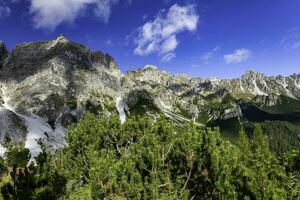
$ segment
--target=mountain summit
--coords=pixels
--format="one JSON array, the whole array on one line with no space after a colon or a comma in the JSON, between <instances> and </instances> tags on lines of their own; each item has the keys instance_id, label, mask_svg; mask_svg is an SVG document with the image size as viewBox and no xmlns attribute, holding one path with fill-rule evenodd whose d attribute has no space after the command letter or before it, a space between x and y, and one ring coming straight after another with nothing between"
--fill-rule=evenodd
<instances>
[{"instance_id":1,"label":"mountain summit","mask_svg":"<svg viewBox=\"0 0 300 200\"><path fill-rule=\"evenodd\" d=\"M40 151L36 140L40 138L54 148L62 147L65 143L66 126L77 122L89 112L106 116L118 114L123 122L129 115L149 115L154 119L162 112L177 125L193 120L198 126L206 126L222 120L235 119L242 120L247 118L247 110L250 104L261 111L279 115L291 112L300 112L299 106L300 92L300 73L289 76L268 77L262 74L249 71L241 77L229 80L195 78L179 75L172 75L164 71L160 71L157 67L149 65L143 68L121 74L119 69L112 57L101 52L95 52L84 46L70 41L61 35L54 40L42 42L20 43L11 53L7 52L4 44L0 42L0 144L4 142L5 138L9 137L13 142L25 142L25 147L29 148L33 156L37 155ZM296 109L282 108L287 102L296 104ZM0 145L0 150L4 151Z\"/></svg>"}]
</instances>

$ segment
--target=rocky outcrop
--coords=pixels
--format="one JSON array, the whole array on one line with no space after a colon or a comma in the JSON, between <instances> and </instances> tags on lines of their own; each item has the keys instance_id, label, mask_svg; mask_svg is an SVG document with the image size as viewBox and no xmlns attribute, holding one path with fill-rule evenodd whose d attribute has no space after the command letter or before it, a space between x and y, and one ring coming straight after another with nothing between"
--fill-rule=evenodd
<instances>
[{"instance_id":1,"label":"rocky outcrop","mask_svg":"<svg viewBox=\"0 0 300 200\"><path fill-rule=\"evenodd\" d=\"M236 106L236 107L228 109L222 110L221 116L220 118L224 120L225 120L233 118L237 118L242 117L242 111L240 107L238 106Z\"/></svg>"},{"instance_id":2,"label":"rocky outcrop","mask_svg":"<svg viewBox=\"0 0 300 200\"><path fill-rule=\"evenodd\" d=\"M260 104L264 106L274 106L279 103L281 102L279 102L280 100L280 96L273 93L272 93L267 96L263 95L265 96L257 96L252 100L256 103Z\"/></svg>"}]
</instances>

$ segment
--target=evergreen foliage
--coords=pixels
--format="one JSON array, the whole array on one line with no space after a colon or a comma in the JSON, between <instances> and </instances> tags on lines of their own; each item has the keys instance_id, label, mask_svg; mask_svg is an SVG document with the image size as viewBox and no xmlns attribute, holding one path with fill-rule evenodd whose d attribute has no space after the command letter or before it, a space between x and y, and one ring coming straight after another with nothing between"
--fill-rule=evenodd
<instances>
[{"instance_id":1,"label":"evergreen foliage","mask_svg":"<svg viewBox=\"0 0 300 200\"><path fill-rule=\"evenodd\" d=\"M249 135L241 129L236 145L222 139L218 128L201 128L192 123L187 124L181 129L176 128L173 124L162 116L153 122L147 118L135 116L129 119L122 125L117 117L105 118L96 118L93 114L89 114L77 124L70 127L68 131L68 144L63 151L52 154L46 151L46 147L41 143L42 153L37 157L35 166L25 167L25 172L9 174L10 180L0 185L3 199L61 199L65 200L106 199L296 199L300 197L299 171L299 151L288 152L278 159L270 150L268 139L260 125L255 124L253 133ZM11 163L8 159L14 160L13 147L6 155L5 164Z\"/></svg>"},{"instance_id":2,"label":"evergreen foliage","mask_svg":"<svg viewBox=\"0 0 300 200\"><path fill-rule=\"evenodd\" d=\"M64 186L67 180L62 176L60 175L57 163L54 166L53 162L56 161L52 158L51 154L46 152L46 148L41 143L42 151L36 159L36 164L32 163L29 166L28 164L30 157L29 150L25 148L18 145L9 145L9 147L5 157L6 165L8 167L7 176L3 184L1 184L1 192L3 200L42 200L57 199L64 191Z\"/></svg>"},{"instance_id":3,"label":"evergreen foliage","mask_svg":"<svg viewBox=\"0 0 300 200\"><path fill-rule=\"evenodd\" d=\"M146 118L140 117L129 118L126 123L120 124L118 118L98 119L89 114L83 121L69 130L69 144L66 150L68 165L73 168L67 175L72 179L84 179L84 188L89 188L92 199L209 199L213 198L222 199L292 199L297 197L298 193L295 180L285 172L284 168L270 151L267 137L263 134L261 126L256 124L251 138L242 130L236 146L220 138L219 129L201 129L192 124L188 124L180 132L162 116L153 123Z\"/></svg>"},{"instance_id":4,"label":"evergreen foliage","mask_svg":"<svg viewBox=\"0 0 300 200\"><path fill-rule=\"evenodd\" d=\"M270 147L272 151L278 153L278 154L282 154L289 151L296 150L300 150L300 125L298 124L293 124L289 122L283 121L267 121L263 123L262 122L262 127L265 134L268 135L270 143Z\"/></svg>"}]
</instances>

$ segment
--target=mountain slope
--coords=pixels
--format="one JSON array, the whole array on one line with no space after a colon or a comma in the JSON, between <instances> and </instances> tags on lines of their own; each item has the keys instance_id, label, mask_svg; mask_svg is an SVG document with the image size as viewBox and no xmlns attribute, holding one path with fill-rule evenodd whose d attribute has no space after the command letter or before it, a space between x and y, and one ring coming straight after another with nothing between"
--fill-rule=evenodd
<instances>
[{"instance_id":1,"label":"mountain slope","mask_svg":"<svg viewBox=\"0 0 300 200\"><path fill-rule=\"evenodd\" d=\"M98 52L94 52L86 47L68 40L62 36L54 40L43 42L35 42L19 44L11 53L7 52L4 44L0 45L0 58L2 65L0 72L0 143L3 144L5 137L10 137L14 142L23 141L34 156L38 154L39 149L35 139L42 138L53 148L59 148L65 144L64 136L68 125L78 122L88 111L98 115L106 115L119 114L122 121L126 120L126 116L146 114L155 119L161 111L177 125L193 120L198 126L214 125L227 120L235 120L239 125L246 121L256 121L247 117L244 105L250 105L270 115L285 115L278 120L289 120L290 115L296 119L290 123L298 123L300 91L300 74L296 74L286 77L281 76L271 77L250 71L241 77L233 79L211 79L193 78L183 75L172 75L166 71L161 71L154 66L149 65L144 68L122 74L111 56ZM263 121L276 119L266 117Z\"/></svg>"}]
</instances>

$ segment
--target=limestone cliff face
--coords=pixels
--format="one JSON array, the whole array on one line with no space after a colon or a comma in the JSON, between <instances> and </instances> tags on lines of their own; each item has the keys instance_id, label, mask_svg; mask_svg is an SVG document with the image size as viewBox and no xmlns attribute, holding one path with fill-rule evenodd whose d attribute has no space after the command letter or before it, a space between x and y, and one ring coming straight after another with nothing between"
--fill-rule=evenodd
<instances>
[{"instance_id":1,"label":"limestone cliff face","mask_svg":"<svg viewBox=\"0 0 300 200\"><path fill-rule=\"evenodd\" d=\"M89 111L97 115L110 115L119 113L123 121L128 115L145 114L155 118L161 110L168 117L178 124L186 121L193 120L200 125L204 125L209 121L217 119L225 119L243 116L239 105L239 101L249 101L264 106L276 106L282 96L292 99L297 103L300 98L300 74L296 74L286 77L281 76L273 77L268 77L262 74L249 71L240 78L223 80L214 78L209 79L193 78L183 75L173 75L149 65L144 68L122 74L111 56L100 52L94 52L82 45L70 41L61 36L51 41L25 43L17 45L11 53L7 52L4 44L0 42L0 145L6 137L10 137L14 142L23 141L35 156L39 151L36 139L41 138L54 148L58 148L65 144L65 128L70 124L75 123Z\"/></svg>"},{"instance_id":2,"label":"limestone cliff face","mask_svg":"<svg viewBox=\"0 0 300 200\"><path fill-rule=\"evenodd\" d=\"M155 66L146 66L145 68L127 72L122 79L122 91L130 90L143 91L147 93L155 103L155 105L165 112L171 118L176 121L186 121L186 119L192 119L205 124L209 119L220 118L226 119L232 117L241 115L239 104L239 100L248 101L266 106L273 106L277 104L281 96L286 96L297 101L300 99L300 74L296 74L286 77L281 76L273 77L268 77L262 74L249 71L240 78L232 79L221 79L213 78L207 79L197 78L193 78L183 75L172 75L166 72L158 70ZM132 101L127 104L132 105ZM210 115L207 119L207 114Z\"/></svg>"}]
</instances>

